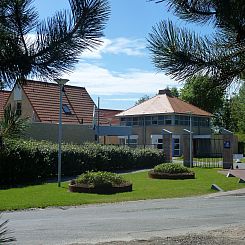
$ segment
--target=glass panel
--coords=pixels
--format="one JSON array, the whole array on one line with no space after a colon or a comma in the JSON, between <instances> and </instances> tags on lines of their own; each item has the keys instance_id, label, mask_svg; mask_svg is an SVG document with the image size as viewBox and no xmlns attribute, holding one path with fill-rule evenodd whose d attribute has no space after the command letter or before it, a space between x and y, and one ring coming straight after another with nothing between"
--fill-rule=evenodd
<instances>
[{"instance_id":1,"label":"glass panel","mask_svg":"<svg viewBox=\"0 0 245 245\"><path fill-rule=\"evenodd\" d=\"M126 126L126 118L120 118L120 125L122 126Z\"/></svg>"},{"instance_id":2,"label":"glass panel","mask_svg":"<svg viewBox=\"0 0 245 245\"><path fill-rule=\"evenodd\" d=\"M130 140L126 139L126 144L129 144L127 143L132 144L137 144L137 139L128 139Z\"/></svg>"},{"instance_id":3,"label":"glass panel","mask_svg":"<svg viewBox=\"0 0 245 245\"><path fill-rule=\"evenodd\" d=\"M164 116L158 116L158 125L164 125Z\"/></svg>"},{"instance_id":4,"label":"glass panel","mask_svg":"<svg viewBox=\"0 0 245 245\"><path fill-rule=\"evenodd\" d=\"M165 124L167 125L171 125L172 123L172 116L165 116Z\"/></svg>"},{"instance_id":5,"label":"glass panel","mask_svg":"<svg viewBox=\"0 0 245 245\"><path fill-rule=\"evenodd\" d=\"M133 120L133 125L139 125L139 118L138 117L134 117Z\"/></svg>"},{"instance_id":6,"label":"glass panel","mask_svg":"<svg viewBox=\"0 0 245 245\"><path fill-rule=\"evenodd\" d=\"M133 122L132 123L132 118L128 117L126 119L126 126L132 126Z\"/></svg>"},{"instance_id":7,"label":"glass panel","mask_svg":"<svg viewBox=\"0 0 245 245\"><path fill-rule=\"evenodd\" d=\"M174 143L179 143L179 139L177 137L175 140L174 138Z\"/></svg>"},{"instance_id":8,"label":"glass panel","mask_svg":"<svg viewBox=\"0 0 245 245\"><path fill-rule=\"evenodd\" d=\"M153 116L152 119L152 123L153 125L157 125L158 121L158 117L157 116Z\"/></svg>"},{"instance_id":9,"label":"glass panel","mask_svg":"<svg viewBox=\"0 0 245 245\"><path fill-rule=\"evenodd\" d=\"M152 117L148 116L146 117L145 118L145 124L147 125L151 125L151 118Z\"/></svg>"},{"instance_id":10,"label":"glass panel","mask_svg":"<svg viewBox=\"0 0 245 245\"><path fill-rule=\"evenodd\" d=\"M175 125L179 125L180 121L180 117L177 115L175 115Z\"/></svg>"},{"instance_id":11,"label":"glass panel","mask_svg":"<svg viewBox=\"0 0 245 245\"><path fill-rule=\"evenodd\" d=\"M62 106L64 113L70 115L68 114L72 114L69 107L67 106L69 105L63 104Z\"/></svg>"},{"instance_id":12,"label":"glass panel","mask_svg":"<svg viewBox=\"0 0 245 245\"><path fill-rule=\"evenodd\" d=\"M180 155L180 151L178 150L174 150L174 156L179 156Z\"/></svg>"}]
</instances>

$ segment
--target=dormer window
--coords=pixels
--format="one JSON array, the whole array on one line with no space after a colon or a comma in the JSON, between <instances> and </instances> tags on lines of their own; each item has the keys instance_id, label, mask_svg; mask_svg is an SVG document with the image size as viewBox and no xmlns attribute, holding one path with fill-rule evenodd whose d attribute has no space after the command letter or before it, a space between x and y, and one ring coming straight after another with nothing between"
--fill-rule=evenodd
<instances>
[{"instance_id":1,"label":"dormer window","mask_svg":"<svg viewBox=\"0 0 245 245\"><path fill-rule=\"evenodd\" d=\"M72 113L69 107L67 106L69 105L63 104L62 107L65 114L69 115L73 114Z\"/></svg>"}]
</instances>

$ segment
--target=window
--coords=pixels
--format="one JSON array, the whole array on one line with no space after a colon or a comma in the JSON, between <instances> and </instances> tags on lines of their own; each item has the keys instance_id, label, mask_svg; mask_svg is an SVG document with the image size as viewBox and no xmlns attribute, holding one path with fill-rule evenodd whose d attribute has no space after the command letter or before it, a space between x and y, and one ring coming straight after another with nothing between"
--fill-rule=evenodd
<instances>
[{"instance_id":1,"label":"window","mask_svg":"<svg viewBox=\"0 0 245 245\"><path fill-rule=\"evenodd\" d=\"M180 125L189 125L189 117L187 116L180 116Z\"/></svg>"},{"instance_id":2,"label":"window","mask_svg":"<svg viewBox=\"0 0 245 245\"><path fill-rule=\"evenodd\" d=\"M144 125L144 118L143 117L139 117L139 124L140 126Z\"/></svg>"},{"instance_id":3,"label":"window","mask_svg":"<svg viewBox=\"0 0 245 245\"><path fill-rule=\"evenodd\" d=\"M158 125L164 125L164 116L158 116Z\"/></svg>"},{"instance_id":4,"label":"window","mask_svg":"<svg viewBox=\"0 0 245 245\"><path fill-rule=\"evenodd\" d=\"M176 115L175 116L175 125L179 125L180 123L180 116Z\"/></svg>"},{"instance_id":5,"label":"window","mask_svg":"<svg viewBox=\"0 0 245 245\"><path fill-rule=\"evenodd\" d=\"M178 138L174 138L173 141L173 156L179 156L180 154L180 139Z\"/></svg>"},{"instance_id":6,"label":"window","mask_svg":"<svg viewBox=\"0 0 245 245\"><path fill-rule=\"evenodd\" d=\"M201 117L199 119L199 125L203 127L209 127L210 125L210 119L209 118Z\"/></svg>"},{"instance_id":7,"label":"window","mask_svg":"<svg viewBox=\"0 0 245 245\"><path fill-rule=\"evenodd\" d=\"M67 107L69 106L65 104L64 103L62 107L65 114L70 115L72 114L69 107Z\"/></svg>"},{"instance_id":8,"label":"window","mask_svg":"<svg viewBox=\"0 0 245 245\"><path fill-rule=\"evenodd\" d=\"M165 125L172 125L172 116L168 115L169 116L165 116Z\"/></svg>"},{"instance_id":9,"label":"window","mask_svg":"<svg viewBox=\"0 0 245 245\"><path fill-rule=\"evenodd\" d=\"M134 117L133 120L133 126L138 126L139 124L139 118L138 117Z\"/></svg>"},{"instance_id":10,"label":"window","mask_svg":"<svg viewBox=\"0 0 245 245\"><path fill-rule=\"evenodd\" d=\"M19 117L21 115L22 111L22 106L21 102L17 102L16 107L16 113Z\"/></svg>"},{"instance_id":11,"label":"window","mask_svg":"<svg viewBox=\"0 0 245 245\"><path fill-rule=\"evenodd\" d=\"M146 116L145 119L145 125L151 125L151 116Z\"/></svg>"},{"instance_id":12,"label":"window","mask_svg":"<svg viewBox=\"0 0 245 245\"><path fill-rule=\"evenodd\" d=\"M127 117L126 120L126 126L132 126L133 125L133 121L131 117Z\"/></svg>"},{"instance_id":13,"label":"window","mask_svg":"<svg viewBox=\"0 0 245 245\"><path fill-rule=\"evenodd\" d=\"M121 118L120 121L121 123L120 124L121 126L125 126L126 124L126 118Z\"/></svg>"},{"instance_id":14,"label":"window","mask_svg":"<svg viewBox=\"0 0 245 245\"><path fill-rule=\"evenodd\" d=\"M193 120L192 125L197 126L199 126L199 118L197 117L193 117Z\"/></svg>"},{"instance_id":15,"label":"window","mask_svg":"<svg viewBox=\"0 0 245 245\"><path fill-rule=\"evenodd\" d=\"M126 144L137 144L138 142L138 140L136 139L128 139L130 140L126 139Z\"/></svg>"},{"instance_id":16,"label":"window","mask_svg":"<svg viewBox=\"0 0 245 245\"><path fill-rule=\"evenodd\" d=\"M158 117L156 116L152 116L152 125L157 125L158 123Z\"/></svg>"},{"instance_id":17,"label":"window","mask_svg":"<svg viewBox=\"0 0 245 245\"><path fill-rule=\"evenodd\" d=\"M131 145L136 146L138 143L138 135L130 135L129 137L127 136L120 136L118 137L119 139L120 144L123 145L129 145L133 146Z\"/></svg>"},{"instance_id":18,"label":"window","mask_svg":"<svg viewBox=\"0 0 245 245\"><path fill-rule=\"evenodd\" d=\"M157 142L157 149L163 149L163 139L161 138L159 138Z\"/></svg>"}]
</instances>

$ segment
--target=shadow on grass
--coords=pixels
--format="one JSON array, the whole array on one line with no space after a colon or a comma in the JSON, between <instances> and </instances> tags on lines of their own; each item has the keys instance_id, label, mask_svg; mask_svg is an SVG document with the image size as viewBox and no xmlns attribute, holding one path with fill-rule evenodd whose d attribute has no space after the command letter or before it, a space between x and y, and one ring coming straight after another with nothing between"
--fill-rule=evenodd
<instances>
[{"instance_id":1,"label":"shadow on grass","mask_svg":"<svg viewBox=\"0 0 245 245\"><path fill-rule=\"evenodd\" d=\"M25 182L20 183L22 182L11 184L0 184L0 190L5 190L15 188L23 188L31 186L47 184L48 183L54 183L58 182L57 179L57 177L52 177L54 178L40 179L36 180L32 180ZM64 182L66 182L71 180L77 177L75 176L64 176L61 181Z\"/></svg>"}]
</instances>

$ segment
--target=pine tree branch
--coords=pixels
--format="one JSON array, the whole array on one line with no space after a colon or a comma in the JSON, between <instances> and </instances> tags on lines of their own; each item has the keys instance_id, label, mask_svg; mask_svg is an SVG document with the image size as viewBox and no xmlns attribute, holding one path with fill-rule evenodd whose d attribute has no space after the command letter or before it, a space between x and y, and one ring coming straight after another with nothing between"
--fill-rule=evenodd
<instances>
[{"instance_id":1,"label":"pine tree branch","mask_svg":"<svg viewBox=\"0 0 245 245\"><path fill-rule=\"evenodd\" d=\"M217 13L214 5L212 0L149 0L158 3L166 2L169 7L169 9L172 9L174 13L180 17L182 19L200 23L205 23L212 20L216 14Z\"/></svg>"},{"instance_id":2,"label":"pine tree branch","mask_svg":"<svg viewBox=\"0 0 245 245\"><path fill-rule=\"evenodd\" d=\"M0 4L0 79L10 84L16 79L23 79L29 76L37 76L45 78L55 78L63 72L71 71L75 64L78 60L81 53L86 49L92 49L101 44L101 39L105 23L108 19L110 11L108 0L70 0L71 11L58 12L55 16L37 24L37 14L34 8L30 6L32 0L3 0ZM35 26L37 31L35 42L29 39L29 43L27 43L27 35Z\"/></svg>"},{"instance_id":3,"label":"pine tree branch","mask_svg":"<svg viewBox=\"0 0 245 245\"><path fill-rule=\"evenodd\" d=\"M153 62L158 69L178 80L184 80L198 74L210 76L213 80L213 83L217 86L221 86L222 82L226 86L230 84L235 79L244 71L244 59L245 61L244 52L245 52L244 48L233 43L228 43L225 45L218 39L211 40L206 37L202 38L195 34L190 32L184 28L182 29L175 27L171 21L167 22L161 22L158 26L153 28L153 30L148 39L150 52L152 53ZM228 44L230 48L226 48Z\"/></svg>"}]
</instances>

